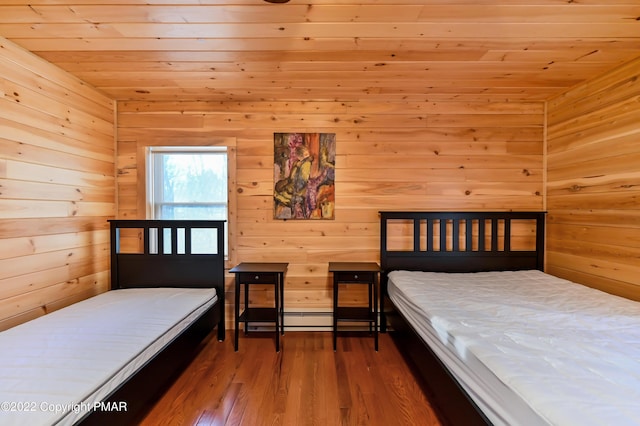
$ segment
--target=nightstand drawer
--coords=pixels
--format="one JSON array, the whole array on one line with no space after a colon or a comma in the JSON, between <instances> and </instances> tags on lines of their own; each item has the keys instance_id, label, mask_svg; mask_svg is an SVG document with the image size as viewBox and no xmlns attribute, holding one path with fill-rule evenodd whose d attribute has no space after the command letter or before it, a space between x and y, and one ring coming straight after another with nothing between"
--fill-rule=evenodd
<instances>
[{"instance_id":1,"label":"nightstand drawer","mask_svg":"<svg viewBox=\"0 0 640 426\"><path fill-rule=\"evenodd\" d=\"M238 279L241 283L246 284L256 283L267 284L276 284L278 281L277 273L265 272L247 272L245 273L238 273Z\"/></svg>"},{"instance_id":2,"label":"nightstand drawer","mask_svg":"<svg viewBox=\"0 0 640 426\"><path fill-rule=\"evenodd\" d=\"M337 282L363 283L373 283L374 277L374 273L370 272L355 272L352 271L348 272L335 272Z\"/></svg>"}]
</instances>

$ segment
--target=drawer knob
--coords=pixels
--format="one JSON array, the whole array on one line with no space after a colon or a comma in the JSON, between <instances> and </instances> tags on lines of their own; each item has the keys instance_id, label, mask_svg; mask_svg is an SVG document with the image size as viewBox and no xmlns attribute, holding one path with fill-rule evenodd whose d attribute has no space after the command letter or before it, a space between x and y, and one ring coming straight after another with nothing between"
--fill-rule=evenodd
<instances>
[{"instance_id":1,"label":"drawer knob","mask_svg":"<svg viewBox=\"0 0 640 426\"><path fill-rule=\"evenodd\" d=\"M358 279L358 275L356 273L354 276L355 279Z\"/></svg>"},{"instance_id":2,"label":"drawer knob","mask_svg":"<svg viewBox=\"0 0 640 426\"><path fill-rule=\"evenodd\" d=\"M255 278L255 280L258 280L260 278L259 275L256 275Z\"/></svg>"}]
</instances>

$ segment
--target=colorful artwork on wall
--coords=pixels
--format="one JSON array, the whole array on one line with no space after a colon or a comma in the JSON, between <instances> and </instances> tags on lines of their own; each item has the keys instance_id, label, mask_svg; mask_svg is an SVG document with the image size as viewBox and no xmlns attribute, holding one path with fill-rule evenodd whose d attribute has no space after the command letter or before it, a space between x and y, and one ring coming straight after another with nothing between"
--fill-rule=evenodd
<instances>
[{"instance_id":1,"label":"colorful artwork on wall","mask_svg":"<svg viewBox=\"0 0 640 426\"><path fill-rule=\"evenodd\" d=\"M335 201L335 133L274 133L274 219L334 219Z\"/></svg>"}]
</instances>

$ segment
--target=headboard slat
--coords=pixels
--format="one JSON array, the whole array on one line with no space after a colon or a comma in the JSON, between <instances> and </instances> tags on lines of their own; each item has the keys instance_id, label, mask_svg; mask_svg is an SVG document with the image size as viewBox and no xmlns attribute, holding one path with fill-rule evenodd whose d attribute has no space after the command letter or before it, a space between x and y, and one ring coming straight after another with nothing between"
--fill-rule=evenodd
<instances>
[{"instance_id":1,"label":"headboard slat","mask_svg":"<svg viewBox=\"0 0 640 426\"><path fill-rule=\"evenodd\" d=\"M473 220L469 219L465 220L465 247L466 251L471 251L473 248Z\"/></svg>"},{"instance_id":2,"label":"headboard slat","mask_svg":"<svg viewBox=\"0 0 640 426\"><path fill-rule=\"evenodd\" d=\"M164 251L164 233L162 229L157 229L156 227L155 231L157 236L158 242L158 247L156 247L158 255ZM149 251L151 251L151 247L149 247ZM148 242L145 244L149 244Z\"/></svg>"},{"instance_id":3,"label":"headboard slat","mask_svg":"<svg viewBox=\"0 0 640 426\"><path fill-rule=\"evenodd\" d=\"M481 219L478 219L478 250L481 251L485 251L486 231L485 220Z\"/></svg>"},{"instance_id":4,"label":"headboard slat","mask_svg":"<svg viewBox=\"0 0 640 426\"><path fill-rule=\"evenodd\" d=\"M503 241L504 251L509 252L511 249L511 238L508 237L511 235L511 219L506 218L504 222L504 236Z\"/></svg>"},{"instance_id":5,"label":"headboard slat","mask_svg":"<svg viewBox=\"0 0 640 426\"><path fill-rule=\"evenodd\" d=\"M498 231L498 221L496 218L492 218L491 221L491 251L494 252L498 251L498 242L499 238Z\"/></svg>"},{"instance_id":6,"label":"headboard slat","mask_svg":"<svg viewBox=\"0 0 640 426\"><path fill-rule=\"evenodd\" d=\"M151 254L150 244L151 238L152 237L148 234L150 233L150 229L149 228L145 229L143 228L142 232L143 236L143 248L144 254ZM159 244L162 244L162 241L160 237Z\"/></svg>"},{"instance_id":7,"label":"headboard slat","mask_svg":"<svg viewBox=\"0 0 640 426\"><path fill-rule=\"evenodd\" d=\"M452 250L455 251L459 251L460 247L459 248L460 236L460 221L459 219L456 219L452 220Z\"/></svg>"},{"instance_id":8,"label":"headboard slat","mask_svg":"<svg viewBox=\"0 0 640 426\"><path fill-rule=\"evenodd\" d=\"M185 254L190 255L192 252L192 234L193 230L189 230L189 232L188 233L186 229L185 231Z\"/></svg>"}]
</instances>

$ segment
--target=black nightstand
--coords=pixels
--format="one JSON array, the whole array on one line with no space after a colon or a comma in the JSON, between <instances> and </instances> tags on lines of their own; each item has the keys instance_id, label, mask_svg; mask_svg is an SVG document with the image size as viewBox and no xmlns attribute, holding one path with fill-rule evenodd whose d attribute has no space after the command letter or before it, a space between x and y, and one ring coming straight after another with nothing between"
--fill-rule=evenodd
<instances>
[{"instance_id":1,"label":"black nightstand","mask_svg":"<svg viewBox=\"0 0 640 426\"><path fill-rule=\"evenodd\" d=\"M250 322L275 322L276 351L280 351L280 334L284 335L284 300L283 296L284 290L284 277L289 263L249 263L243 262L230 270L230 272L235 274L235 334L234 347L236 352L238 349L239 323L244 322L245 333L247 333L247 327ZM251 284L271 284L274 286L275 300L275 307L249 307L249 289ZM244 310L240 314L240 294L242 285L245 285L244 294Z\"/></svg>"},{"instance_id":2,"label":"black nightstand","mask_svg":"<svg viewBox=\"0 0 640 426\"><path fill-rule=\"evenodd\" d=\"M333 272L333 346L335 352L337 345L337 330L339 321L350 322L368 322L370 331L373 332L375 349L378 352L378 276L380 269L378 264L374 262L329 262L329 272ZM368 285L368 306L360 307L340 307L338 301L339 283L352 284L363 284Z\"/></svg>"}]
</instances>

